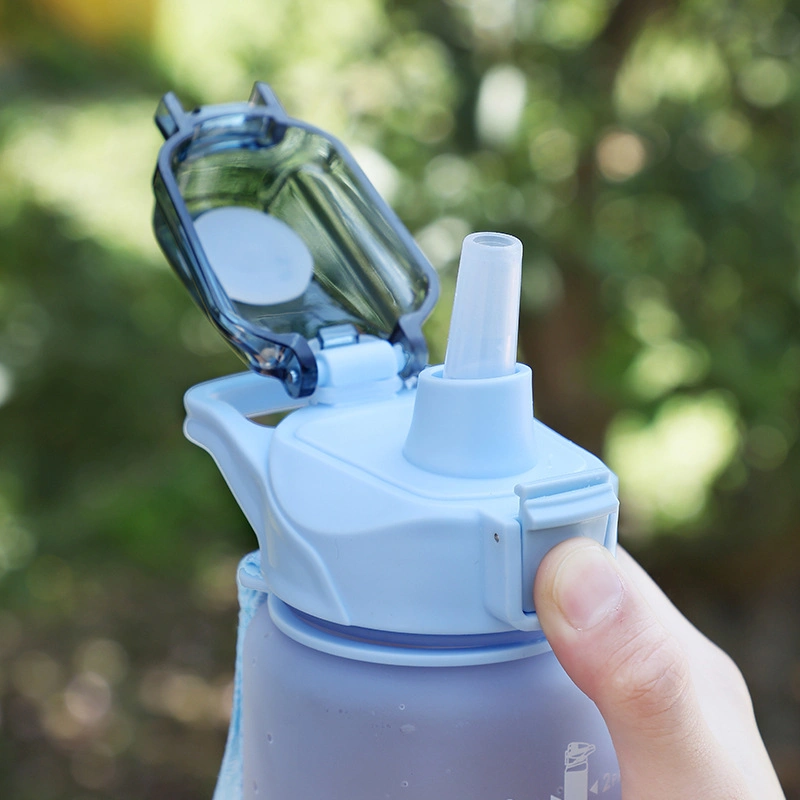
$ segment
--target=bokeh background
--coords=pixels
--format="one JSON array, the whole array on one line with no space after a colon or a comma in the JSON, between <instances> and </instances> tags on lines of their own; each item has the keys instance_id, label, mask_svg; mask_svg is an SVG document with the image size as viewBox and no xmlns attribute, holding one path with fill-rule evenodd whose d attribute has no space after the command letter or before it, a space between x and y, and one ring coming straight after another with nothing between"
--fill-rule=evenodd
<instances>
[{"instance_id":1,"label":"bokeh background","mask_svg":"<svg viewBox=\"0 0 800 800\"><path fill-rule=\"evenodd\" d=\"M246 99L255 78L271 82L288 111L335 133L347 143L440 271L444 298L427 328L434 360L442 357L459 241L472 230L501 230L518 235L526 245L520 351L535 370L538 418L606 458L622 479L622 539L691 618L735 657L750 683L762 731L789 798L800 798L800 235L800 3L795 0L292 0L0 0L0 796L12 800L210 799L229 714L235 627L235 564L256 543L209 458L181 439L181 393L195 382L241 369L165 266L152 238L150 180L160 140L151 118L161 94L174 89L186 105Z\"/></svg>"}]
</instances>

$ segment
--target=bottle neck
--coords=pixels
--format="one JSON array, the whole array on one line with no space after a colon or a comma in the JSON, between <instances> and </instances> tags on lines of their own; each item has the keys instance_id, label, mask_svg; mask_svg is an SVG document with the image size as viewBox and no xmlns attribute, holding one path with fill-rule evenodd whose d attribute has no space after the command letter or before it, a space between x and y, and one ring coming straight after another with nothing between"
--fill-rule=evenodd
<instances>
[{"instance_id":1,"label":"bottle neck","mask_svg":"<svg viewBox=\"0 0 800 800\"><path fill-rule=\"evenodd\" d=\"M501 633L466 635L422 635L374 630L352 626L345 626L319 619L290 607L274 595L269 595L268 602L270 616L278 629L297 642L322 652L354 660L403 666L468 666L503 662L526 658L550 651L549 645L541 632L510 631Z\"/></svg>"}]
</instances>

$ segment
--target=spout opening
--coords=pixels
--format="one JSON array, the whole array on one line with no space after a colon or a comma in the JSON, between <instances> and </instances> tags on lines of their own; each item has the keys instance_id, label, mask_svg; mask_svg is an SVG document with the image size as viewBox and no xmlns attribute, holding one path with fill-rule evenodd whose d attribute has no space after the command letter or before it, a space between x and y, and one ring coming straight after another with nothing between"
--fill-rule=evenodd
<instances>
[{"instance_id":1,"label":"spout opening","mask_svg":"<svg viewBox=\"0 0 800 800\"><path fill-rule=\"evenodd\" d=\"M510 235L499 233L480 233L475 235L472 241L477 245L489 247L511 247L518 241Z\"/></svg>"}]
</instances>

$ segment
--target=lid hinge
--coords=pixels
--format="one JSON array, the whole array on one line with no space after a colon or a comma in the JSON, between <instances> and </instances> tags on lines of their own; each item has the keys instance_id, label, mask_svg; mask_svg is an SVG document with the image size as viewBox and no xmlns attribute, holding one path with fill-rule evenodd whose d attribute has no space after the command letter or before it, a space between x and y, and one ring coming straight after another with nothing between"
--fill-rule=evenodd
<instances>
[{"instance_id":1,"label":"lid hinge","mask_svg":"<svg viewBox=\"0 0 800 800\"><path fill-rule=\"evenodd\" d=\"M312 402L328 404L369 401L396 393L404 385L398 374L405 363L405 355L400 346L374 336L360 335L355 327L349 323L322 328L317 334L314 348L318 372L318 383Z\"/></svg>"}]
</instances>

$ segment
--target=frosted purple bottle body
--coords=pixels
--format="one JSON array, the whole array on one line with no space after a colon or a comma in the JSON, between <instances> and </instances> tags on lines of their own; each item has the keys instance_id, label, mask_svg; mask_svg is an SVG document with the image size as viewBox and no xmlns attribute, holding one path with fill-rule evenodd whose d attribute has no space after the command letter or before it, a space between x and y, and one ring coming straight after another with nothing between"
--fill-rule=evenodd
<instances>
[{"instance_id":1,"label":"frosted purple bottle body","mask_svg":"<svg viewBox=\"0 0 800 800\"><path fill-rule=\"evenodd\" d=\"M620 800L618 766L606 727L594 704L572 684L548 648L536 655L500 662L459 666L416 666L372 663L318 651L289 637L274 624L268 603L263 603L252 619L244 641L242 726L244 749L243 796L246 800L487 800Z\"/></svg>"}]
</instances>

